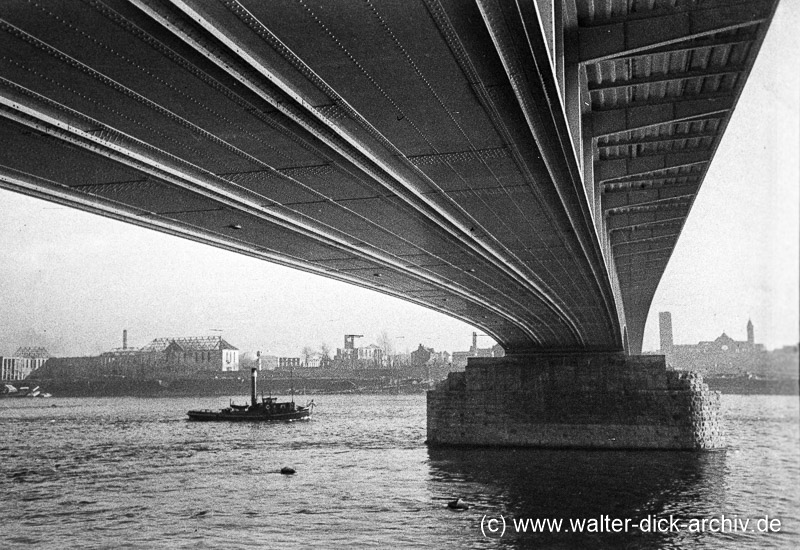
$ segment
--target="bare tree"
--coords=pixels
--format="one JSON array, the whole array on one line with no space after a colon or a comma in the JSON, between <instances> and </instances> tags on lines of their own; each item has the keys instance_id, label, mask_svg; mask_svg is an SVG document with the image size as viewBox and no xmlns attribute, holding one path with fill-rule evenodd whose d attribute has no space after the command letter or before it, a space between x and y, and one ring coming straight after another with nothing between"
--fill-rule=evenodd
<instances>
[{"instance_id":1,"label":"bare tree","mask_svg":"<svg viewBox=\"0 0 800 550\"><path fill-rule=\"evenodd\" d=\"M383 330L380 334L377 339L377 345L382 349L383 353L387 366L392 367L393 365L394 354L395 352L393 343L393 339L388 335L387 331Z\"/></svg>"},{"instance_id":2,"label":"bare tree","mask_svg":"<svg viewBox=\"0 0 800 550\"><path fill-rule=\"evenodd\" d=\"M301 356L303 360L303 363L307 368L309 359L314 355L314 349L310 346L307 345L302 348L301 352Z\"/></svg>"},{"instance_id":3,"label":"bare tree","mask_svg":"<svg viewBox=\"0 0 800 550\"><path fill-rule=\"evenodd\" d=\"M331 348L327 343L323 342L320 346L321 366L324 367L329 367L332 360L331 357Z\"/></svg>"},{"instance_id":4,"label":"bare tree","mask_svg":"<svg viewBox=\"0 0 800 550\"><path fill-rule=\"evenodd\" d=\"M394 354L395 350L394 351L393 339L388 335L387 331L383 330L380 334L377 339L377 344L383 351L385 355L390 356Z\"/></svg>"}]
</instances>

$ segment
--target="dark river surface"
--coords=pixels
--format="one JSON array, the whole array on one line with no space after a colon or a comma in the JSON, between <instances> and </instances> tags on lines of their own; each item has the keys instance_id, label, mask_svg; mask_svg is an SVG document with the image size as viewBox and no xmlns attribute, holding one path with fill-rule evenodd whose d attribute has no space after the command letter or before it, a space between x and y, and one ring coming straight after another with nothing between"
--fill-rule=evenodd
<instances>
[{"instance_id":1,"label":"dark river surface","mask_svg":"<svg viewBox=\"0 0 800 550\"><path fill-rule=\"evenodd\" d=\"M470 449L436 449L425 446L425 395L394 396L316 395L313 420L273 426L186 422L185 411L191 408L217 408L227 405L227 399L208 398L176 399L99 398L0 400L0 547L9 548L597 548L800 548L800 429L797 397L723 395L728 449L705 453ZM521 522L527 519L562 520L561 531L539 533L521 532ZM450 510L446 502L459 497L471 505L467 511ZM283 465L297 469L293 477L278 473ZM587 520L578 534L577 520Z\"/></svg>"}]
</instances>

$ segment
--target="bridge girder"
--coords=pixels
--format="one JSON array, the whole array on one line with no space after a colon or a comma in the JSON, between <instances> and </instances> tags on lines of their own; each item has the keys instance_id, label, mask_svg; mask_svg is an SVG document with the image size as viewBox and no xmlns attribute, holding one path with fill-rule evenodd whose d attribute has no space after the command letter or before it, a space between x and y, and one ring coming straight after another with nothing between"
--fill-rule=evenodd
<instances>
[{"instance_id":1,"label":"bridge girder","mask_svg":"<svg viewBox=\"0 0 800 550\"><path fill-rule=\"evenodd\" d=\"M627 2L571 1L427 0L397 4L260 3L253 0L200 1L106 0L32 6L14 1L0 4L0 132L8 146L0 154L0 186L389 294L447 314L484 329L511 353L540 349L621 349L625 325L633 352L638 352L649 303L748 73L776 4L771 0L716 2L711 12L698 0L673 8L630 9ZM658 33L642 30L657 23Z\"/></svg>"}]
</instances>

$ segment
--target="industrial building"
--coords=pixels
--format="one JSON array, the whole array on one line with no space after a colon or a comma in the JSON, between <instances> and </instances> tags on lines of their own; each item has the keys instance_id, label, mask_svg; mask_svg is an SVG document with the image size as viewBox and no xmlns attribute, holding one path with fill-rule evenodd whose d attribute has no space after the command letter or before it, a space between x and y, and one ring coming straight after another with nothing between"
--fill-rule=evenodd
<instances>
[{"instance_id":1,"label":"industrial building","mask_svg":"<svg viewBox=\"0 0 800 550\"><path fill-rule=\"evenodd\" d=\"M198 337L156 338L140 350L141 358L146 364L161 366L167 370L175 372L189 373L201 371L221 371L226 372L239 370L239 350L227 342L220 336Z\"/></svg>"},{"instance_id":2,"label":"industrial building","mask_svg":"<svg viewBox=\"0 0 800 550\"><path fill-rule=\"evenodd\" d=\"M302 361L300 357L280 357L278 361L278 368L281 369L299 368L305 366Z\"/></svg>"},{"instance_id":3,"label":"industrial building","mask_svg":"<svg viewBox=\"0 0 800 550\"><path fill-rule=\"evenodd\" d=\"M23 380L47 361L50 355L44 347L19 347L13 356L9 357L0 357L0 380L7 381L12 381Z\"/></svg>"},{"instance_id":4,"label":"industrial building","mask_svg":"<svg viewBox=\"0 0 800 550\"><path fill-rule=\"evenodd\" d=\"M470 357L504 357L504 352L501 346L497 345L487 348L479 348L477 340L478 336L478 332L472 332L472 345L468 351L454 351L452 355L452 361L453 367L459 370L463 370L465 368Z\"/></svg>"},{"instance_id":5,"label":"industrial building","mask_svg":"<svg viewBox=\"0 0 800 550\"><path fill-rule=\"evenodd\" d=\"M363 335L348 334L344 336L344 348L337 348L334 360L334 365L340 368L383 368L385 365L385 354L383 349L373 343L368 346L355 347L355 339L363 337Z\"/></svg>"},{"instance_id":6,"label":"industrial building","mask_svg":"<svg viewBox=\"0 0 800 550\"><path fill-rule=\"evenodd\" d=\"M47 361L37 375L41 378L91 378L109 376L129 377L143 379L173 375L182 376L202 373L238 371L240 363L239 350L220 336L188 337L168 337L156 338L142 348L132 348L127 346L127 331L123 331L123 347L113 349L93 357L52 358Z\"/></svg>"},{"instance_id":7,"label":"industrial building","mask_svg":"<svg viewBox=\"0 0 800 550\"><path fill-rule=\"evenodd\" d=\"M0 357L0 363L1 367L0 374L0 379L4 381L10 381L23 380L34 370L33 366L34 360L29 358L15 357Z\"/></svg>"}]
</instances>

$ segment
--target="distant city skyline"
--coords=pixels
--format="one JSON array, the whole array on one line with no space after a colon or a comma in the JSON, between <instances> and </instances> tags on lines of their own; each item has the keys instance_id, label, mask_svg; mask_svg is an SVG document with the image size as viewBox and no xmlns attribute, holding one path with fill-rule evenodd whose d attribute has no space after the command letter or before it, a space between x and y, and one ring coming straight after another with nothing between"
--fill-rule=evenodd
<instances>
[{"instance_id":1,"label":"distant city skyline","mask_svg":"<svg viewBox=\"0 0 800 550\"><path fill-rule=\"evenodd\" d=\"M0 190L0 284L3 298L0 310L0 354L10 354L23 345L43 345L58 355L92 355L121 345L123 328L128 330L129 345L140 348L155 337L221 335L241 350L293 356L306 345L340 347L345 333L365 334L364 343L375 343L384 330L399 351L413 350L420 344L449 352L469 349L473 327L416 305L359 288L6 191ZM800 63L797 29L800 25L800 2L779 3L775 19L654 298L645 333L644 350L658 350L658 311L671 311L676 344L713 339L723 331L737 340L744 338L748 318L754 323L756 340L770 349L798 343L800 328L800 240L799 100L800 78L794 68ZM478 344L486 348L494 342L486 336Z\"/></svg>"},{"instance_id":2,"label":"distant city skyline","mask_svg":"<svg viewBox=\"0 0 800 550\"><path fill-rule=\"evenodd\" d=\"M798 343L800 328L798 311L800 307L800 210L800 114L798 110L800 95L800 77L795 68L800 62L800 42L796 30L800 24L800 2L781 2L759 55L677 244L652 303L645 332L644 350L658 350L658 311L672 311L676 342L694 343L715 338L723 331L738 339L744 338L748 318L755 324L756 339L769 349Z\"/></svg>"}]
</instances>

